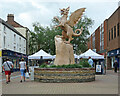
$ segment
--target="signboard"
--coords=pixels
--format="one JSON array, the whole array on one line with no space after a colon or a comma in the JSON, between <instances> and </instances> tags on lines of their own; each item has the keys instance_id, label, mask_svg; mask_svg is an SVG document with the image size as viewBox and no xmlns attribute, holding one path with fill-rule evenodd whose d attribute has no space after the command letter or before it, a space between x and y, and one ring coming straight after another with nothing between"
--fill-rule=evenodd
<instances>
[{"instance_id":1,"label":"signboard","mask_svg":"<svg viewBox=\"0 0 120 96\"><path fill-rule=\"evenodd\" d=\"M96 72L101 72L101 65L96 65Z\"/></svg>"},{"instance_id":2,"label":"signboard","mask_svg":"<svg viewBox=\"0 0 120 96\"><path fill-rule=\"evenodd\" d=\"M2 51L0 51L0 57L2 57Z\"/></svg>"}]
</instances>

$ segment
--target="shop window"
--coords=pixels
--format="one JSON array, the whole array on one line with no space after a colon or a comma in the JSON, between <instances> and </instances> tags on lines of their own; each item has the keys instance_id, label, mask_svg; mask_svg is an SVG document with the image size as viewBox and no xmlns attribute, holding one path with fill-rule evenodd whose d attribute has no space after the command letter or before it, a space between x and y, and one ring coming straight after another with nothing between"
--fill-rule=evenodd
<instances>
[{"instance_id":1,"label":"shop window","mask_svg":"<svg viewBox=\"0 0 120 96\"><path fill-rule=\"evenodd\" d=\"M17 66L16 65L16 59L13 59L13 63L15 70Z\"/></svg>"},{"instance_id":2,"label":"shop window","mask_svg":"<svg viewBox=\"0 0 120 96\"><path fill-rule=\"evenodd\" d=\"M111 39L113 39L113 27L111 30Z\"/></svg>"},{"instance_id":3,"label":"shop window","mask_svg":"<svg viewBox=\"0 0 120 96\"><path fill-rule=\"evenodd\" d=\"M116 38L116 26L114 26L114 38Z\"/></svg>"},{"instance_id":4,"label":"shop window","mask_svg":"<svg viewBox=\"0 0 120 96\"><path fill-rule=\"evenodd\" d=\"M117 34L119 37L119 22L117 25Z\"/></svg>"}]
</instances>

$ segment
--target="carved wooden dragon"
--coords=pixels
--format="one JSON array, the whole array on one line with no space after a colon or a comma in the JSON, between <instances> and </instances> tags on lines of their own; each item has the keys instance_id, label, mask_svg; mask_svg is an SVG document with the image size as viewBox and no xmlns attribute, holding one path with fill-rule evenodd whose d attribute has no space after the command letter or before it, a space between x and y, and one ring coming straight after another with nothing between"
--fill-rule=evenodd
<instances>
[{"instance_id":1,"label":"carved wooden dragon","mask_svg":"<svg viewBox=\"0 0 120 96\"><path fill-rule=\"evenodd\" d=\"M83 29L82 27L80 31L80 29L76 29L74 33L73 30L73 28L72 27L76 25L81 18L82 15L85 10L85 8L81 8L73 12L69 18L69 20L67 20L68 15L70 7L67 8L65 9L66 8L60 9L62 17L60 18L62 19L57 19L59 18L57 17L53 17L57 20L58 20L59 24L60 25L54 27L59 27L63 30L62 33L62 38L64 41L64 42L69 43L70 43L71 40L73 40L72 36L80 36L83 30ZM68 41L66 41L65 42L66 38L68 38ZM79 31L79 34L77 34L77 31Z\"/></svg>"}]
</instances>

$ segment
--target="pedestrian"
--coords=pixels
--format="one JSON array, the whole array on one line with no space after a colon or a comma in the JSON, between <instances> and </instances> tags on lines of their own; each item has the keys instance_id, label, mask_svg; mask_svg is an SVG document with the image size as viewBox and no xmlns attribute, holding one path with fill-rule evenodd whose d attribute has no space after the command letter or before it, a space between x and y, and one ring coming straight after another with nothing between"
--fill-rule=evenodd
<instances>
[{"instance_id":1,"label":"pedestrian","mask_svg":"<svg viewBox=\"0 0 120 96\"><path fill-rule=\"evenodd\" d=\"M22 78L24 78L24 83L25 81L25 75L27 67L26 65L26 61L24 61L24 58L22 58L19 64L19 66L21 74L21 81L20 81L22 84Z\"/></svg>"},{"instance_id":2,"label":"pedestrian","mask_svg":"<svg viewBox=\"0 0 120 96\"><path fill-rule=\"evenodd\" d=\"M117 71L118 63L116 59L113 65L114 67L114 72L117 73Z\"/></svg>"},{"instance_id":3,"label":"pedestrian","mask_svg":"<svg viewBox=\"0 0 120 96\"><path fill-rule=\"evenodd\" d=\"M6 83L7 85L10 81L11 69L13 69L13 63L7 58L3 64L2 66L4 73L5 71L6 79Z\"/></svg>"},{"instance_id":4,"label":"pedestrian","mask_svg":"<svg viewBox=\"0 0 120 96\"><path fill-rule=\"evenodd\" d=\"M90 56L88 62L91 66L92 68L93 66L93 61L91 57Z\"/></svg>"}]
</instances>

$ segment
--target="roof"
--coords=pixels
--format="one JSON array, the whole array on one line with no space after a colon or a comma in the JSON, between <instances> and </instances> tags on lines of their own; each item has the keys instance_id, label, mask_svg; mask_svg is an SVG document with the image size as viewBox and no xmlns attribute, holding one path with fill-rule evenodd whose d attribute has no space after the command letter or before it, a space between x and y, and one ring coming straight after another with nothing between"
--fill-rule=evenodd
<instances>
[{"instance_id":1,"label":"roof","mask_svg":"<svg viewBox=\"0 0 120 96\"><path fill-rule=\"evenodd\" d=\"M17 34L24 38L25 39L26 39L23 35L18 32L14 27L7 23L2 19L0 17L0 22L6 26Z\"/></svg>"},{"instance_id":2,"label":"roof","mask_svg":"<svg viewBox=\"0 0 120 96\"><path fill-rule=\"evenodd\" d=\"M90 49L88 50L84 53L80 55L80 58L87 58L91 57L93 59L104 59L104 55L100 55Z\"/></svg>"},{"instance_id":3,"label":"roof","mask_svg":"<svg viewBox=\"0 0 120 96\"><path fill-rule=\"evenodd\" d=\"M40 59L41 56L43 57L43 59L46 59L45 57L49 57L49 58L52 58L52 55L49 54L47 53L44 50L41 49L41 50L34 54L29 56L28 59ZM48 58L47 59L48 59Z\"/></svg>"},{"instance_id":4,"label":"roof","mask_svg":"<svg viewBox=\"0 0 120 96\"><path fill-rule=\"evenodd\" d=\"M120 5L114 12L108 19L108 20L120 9Z\"/></svg>"}]
</instances>

